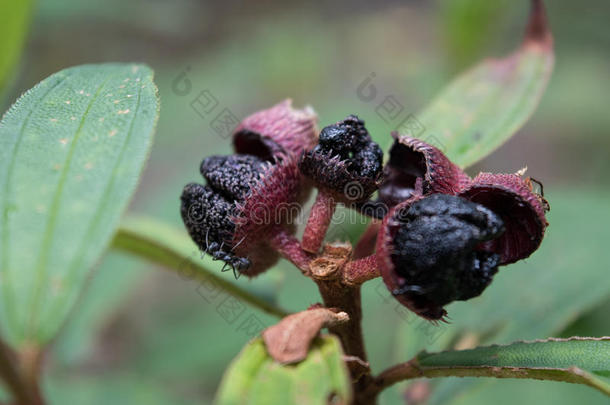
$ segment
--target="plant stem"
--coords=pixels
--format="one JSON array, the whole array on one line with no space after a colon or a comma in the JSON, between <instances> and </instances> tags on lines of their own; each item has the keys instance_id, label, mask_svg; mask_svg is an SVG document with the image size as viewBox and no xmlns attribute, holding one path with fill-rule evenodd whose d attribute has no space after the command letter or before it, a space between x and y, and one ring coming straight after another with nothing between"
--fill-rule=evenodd
<instances>
[{"instance_id":1,"label":"plant stem","mask_svg":"<svg viewBox=\"0 0 610 405\"><path fill-rule=\"evenodd\" d=\"M362 330L362 314L360 284L352 285L346 283L344 277L345 271L352 253L349 243L335 243L326 245L323 253L310 262L310 276L317 284L326 308L335 308L348 314L349 320L345 323L329 326L328 330L340 339L345 356L359 359L361 363L366 364L367 358ZM355 405L369 405L375 402L363 402L359 399L371 382L370 368L366 365L363 367L351 367L350 371L352 375L355 398Z\"/></svg>"},{"instance_id":2,"label":"plant stem","mask_svg":"<svg viewBox=\"0 0 610 405\"><path fill-rule=\"evenodd\" d=\"M416 359L409 360L410 361L393 366L383 371L380 375L373 379L367 388L364 396L370 400L374 400L382 390L392 385L401 381L425 376L423 372L416 364Z\"/></svg>"},{"instance_id":3,"label":"plant stem","mask_svg":"<svg viewBox=\"0 0 610 405\"><path fill-rule=\"evenodd\" d=\"M301 270L303 274L308 275L309 271L309 264L312 259L310 255L302 249L301 244L298 239L287 232L284 228L277 227L271 232L270 245L285 258L290 261Z\"/></svg>"},{"instance_id":4,"label":"plant stem","mask_svg":"<svg viewBox=\"0 0 610 405\"><path fill-rule=\"evenodd\" d=\"M355 356L364 361L368 360L365 350L361 325L362 317L360 288L342 285L336 282L321 282L317 283L326 308L336 308L347 313L349 317L349 321L328 328L330 332L339 336L346 355Z\"/></svg>"},{"instance_id":5,"label":"plant stem","mask_svg":"<svg viewBox=\"0 0 610 405\"><path fill-rule=\"evenodd\" d=\"M39 379L42 363L43 353L39 347L35 346L26 346L20 351L19 356L22 372L23 380L27 390L31 398L27 405L44 405L44 400L40 388Z\"/></svg>"},{"instance_id":6,"label":"plant stem","mask_svg":"<svg viewBox=\"0 0 610 405\"><path fill-rule=\"evenodd\" d=\"M14 356L11 349L2 341L0 341L0 376L12 394L17 404L25 405L30 403L30 394L16 368Z\"/></svg>"},{"instance_id":7,"label":"plant stem","mask_svg":"<svg viewBox=\"0 0 610 405\"><path fill-rule=\"evenodd\" d=\"M347 322L329 327L328 330L332 333L338 336L342 344L345 356L355 356L366 363L367 358L361 324L362 324L362 315L360 286L348 286L341 282L336 281L318 281L318 286L326 307L334 307L346 312L350 318ZM365 394L372 382L370 371L365 373L352 374L354 394L354 405L370 405L375 404L375 396L371 402Z\"/></svg>"},{"instance_id":8,"label":"plant stem","mask_svg":"<svg viewBox=\"0 0 610 405\"><path fill-rule=\"evenodd\" d=\"M305 251L312 253L316 253L319 251L335 211L337 203L335 199L328 193L323 190L318 190L315 202L311 209L307 224L302 239L302 246Z\"/></svg>"},{"instance_id":9,"label":"plant stem","mask_svg":"<svg viewBox=\"0 0 610 405\"><path fill-rule=\"evenodd\" d=\"M349 262L346 266L343 273L343 279L346 284L351 285L360 285L369 280L376 278L380 276L376 255L370 255L370 256Z\"/></svg>"}]
</instances>

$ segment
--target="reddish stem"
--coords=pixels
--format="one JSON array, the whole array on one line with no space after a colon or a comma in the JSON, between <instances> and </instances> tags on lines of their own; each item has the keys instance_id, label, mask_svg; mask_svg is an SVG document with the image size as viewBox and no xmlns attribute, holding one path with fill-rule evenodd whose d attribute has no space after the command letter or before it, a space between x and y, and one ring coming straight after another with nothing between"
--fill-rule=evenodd
<instances>
[{"instance_id":1,"label":"reddish stem","mask_svg":"<svg viewBox=\"0 0 610 405\"><path fill-rule=\"evenodd\" d=\"M378 377L370 379L366 387L362 391L358 392L358 400L363 404L375 404L377 397L381 391L390 386L401 381L422 377L424 376L421 369L417 365L417 360L412 360L405 363L398 364L383 371Z\"/></svg>"},{"instance_id":2,"label":"reddish stem","mask_svg":"<svg viewBox=\"0 0 610 405\"><path fill-rule=\"evenodd\" d=\"M29 403L31 399L28 389L21 376L18 371L14 354L12 351L4 342L0 341L0 376L5 383L7 388L11 391L16 404L24 405Z\"/></svg>"},{"instance_id":3,"label":"reddish stem","mask_svg":"<svg viewBox=\"0 0 610 405\"><path fill-rule=\"evenodd\" d=\"M338 336L342 344L345 355L357 357L362 363L366 363L367 357L362 330L362 315L360 286L349 286L343 283L339 280L316 280L325 305L328 308L334 307L346 312L350 318L347 322L328 327L328 331ZM353 387L355 396L353 405L371 405L376 403L375 399L377 392L367 395L366 393L373 381L370 370L352 369Z\"/></svg>"},{"instance_id":4,"label":"reddish stem","mask_svg":"<svg viewBox=\"0 0 610 405\"><path fill-rule=\"evenodd\" d=\"M0 341L0 378L5 382L13 397L15 405L44 405L45 402L40 389L39 379L42 362L42 352L37 346L26 346L16 353L7 345L2 341Z\"/></svg>"},{"instance_id":5,"label":"reddish stem","mask_svg":"<svg viewBox=\"0 0 610 405\"><path fill-rule=\"evenodd\" d=\"M364 361L367 360L361 327L362 315L360 291L360 287L349 287L333 281L327 282L318 282L319 289L323 298L325 307L330 308L338 308L349 315L349 319L347 322L335 325L328 328L331 333L338 335L341 341L346 355L355 356Z\"/></svg>"},{"instance_id":6,"label":"reddish stem","mask_svg":"<svg viewBox=\"0 0 610 405\"><path fill-rule=\"evenodd\" d=\"M378 266L377 258L375 254L363 258L352 261L347 264L343 274L343 279L346 284L351 285L359 285L369 280L370 280L381 276Z\"/></svg>"},{"instance_id":7,"label":"reddish stem","mask_svg":"<svg viewBox=\"0 0 610 405\"><path fill-rule=\"evenodd\" d=\"M26 346L20 351L19 356L22 370L23 380L31 397L31 401L27 405L44 405L45 402L41 393L39 378L42 366L43 352L36 346Z\"/></svg>"},{"instance_id":8,"label":"reddish stem","mask_svg":"<svg viewBox=\"0 0 610 405\"><path fill-rule=\"evenodd\" d=\"M329 226L337 204L334 198L329 194L323 190L319 190L309 216L302 240L302 248L306 251L312 253L316 253L319 251Z\"/></svg>"},{"instance_id":9,"label":"reddish stem","mask_svg":"<svg viewBox=\"0 0 610 405\"><path fill-rule=\"evenodd\" d=\"M271 247L280 253L280 255L291 262L301 270L306 276L309 272L309 264L312 259L310 255L302 249L301 244L297 238L287 232L284 228L276 227L272 232L270 243Z\"/></svg>"}]
</instances>

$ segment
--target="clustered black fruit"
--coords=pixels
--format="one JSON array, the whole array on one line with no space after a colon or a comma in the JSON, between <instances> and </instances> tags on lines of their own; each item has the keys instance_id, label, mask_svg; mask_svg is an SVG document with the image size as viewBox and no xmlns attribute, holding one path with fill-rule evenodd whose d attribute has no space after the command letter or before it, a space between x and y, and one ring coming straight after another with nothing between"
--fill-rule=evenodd
<instances>
[{"instance_id":1,"label":"clustered black fruit","mask_svg":"<svg viewBox=\"0 0 610 405\"><path fill-rule=\"evenodd\" d=\"M363 192L356 197L360 199L365 198L377 188L383 170L383 152L377 143L373 142L370 135L365 127L365 122L354 115L349 115L346 119L322 129L320 133L318 143L312 150L305 152L301 160L299 168L303 174L311 178L321 186L340 194L344 193L347 183L356 182L362 186Z\"/></svg>"},{"instance_id":2,"label":"clustered black fruit","mask_svg":"<svg viewBox=\"0 0 610 405\"><path fill-rule=\"evenodd\" d=\"M250 265L249 259L235 255L232 251L235 247L233 237L235 230L235 222L231 219L236 216L237 204L245 199L251 188L257 181L265 166L265 161L255 156L238 154L227 156L212 156L203 160L200 167L201 175L208 181L206 186L192 182L184 188L181 198L181 212L182 218L191 237L201 250L211 255L214 260L223 260L238 277L239 271L247 269Z\"/></svg>"},{"instance_id":3,"label":"clustered black fruit","mask_svg":"<svg viewBox=\"0 0 610 405\"><path fill-rule=\"evenodd\" d=\"M377 234L374 260L388 289L398 301L427 320L442 320L446 314L443 306L458 300L466 300L480 295L491 282L499 267L528 257L540 246L547 224L545 213L548 207L545 199L533 190L533 181L518 174L481 173L472 179L437 148L418 139L393 133L395 141L384 169L382 149L372 140L363 120L353 115L326 127L316 136L316 116L310 109L296 111L287 101L247 117L233 133L234 154L226 157L214 156L202 160L200 170L207 184L190 183L184 188L181 198L181 214L189 234L202 251L225 263L237 275L242 273L252 277L270 268L277 260L281 251L272 237L280 225L289 233L295 233L281 207L284 203L300 202L312 182L319 190L321 210L340 202L369 216L383 220ZM313 214L304 235L326 232L328 224L317 223ZM306 237L297 249L316 251L319 246L306 246ZM259 224L261 214L273 220L263 225ZM378 190L377 200L371 200L371 195ZM303 175L312 181L302 182Z\"/></svg>"},{"instance_id":4,"label":"clustered black fruit","mask_svg":"<svg viewBox=\"0 0 610 405\"><path fill-rule=\"evenodd\" d=\"M434 194L416 202L402 212L397 212L395 219L400 224L393 239L392 261L398 274L404 281L400 287L391 292L395 295L403 295L418 308L426 308L431 318L440 318L443 311L442 307L452 301L469 299L479 295L490 284L500 262L500 255L483 250L482 244L501 235L504 230L503 222L499 216L483 206L455 196L439 194Z\"/></svg>"}]
</instances>

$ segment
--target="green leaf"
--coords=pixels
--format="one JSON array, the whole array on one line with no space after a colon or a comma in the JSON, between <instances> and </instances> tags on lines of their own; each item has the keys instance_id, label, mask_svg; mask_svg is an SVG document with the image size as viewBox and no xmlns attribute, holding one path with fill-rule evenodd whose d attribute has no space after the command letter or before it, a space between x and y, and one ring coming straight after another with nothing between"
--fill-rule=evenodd
<instances>
[{"instance_id":1,"label":"green leaf","mask_svg":"<svg viewBox=\"0 0 610 405\"><path fill-rule=\"evenodd\" d=\"M554 60L551 36L547 29L541 1L533 1L533 11L525 40L517 51L502 59L491 59L483 62L456 78L418 117L426 130L422 138L430 137L429 141L442 149L457 165L469 166L488 155L510 138L527 120L537 107L551 75Z\"/></svg>"},{"instance_id":2,"label":"green leaf","mask_svg":"<svg viewBox=\"0 0 610 405\"><path fill-rule=\"evenodd\" d=\"M198 249L184 231L180 231L168 225L150 218L141 218L131 217L126 220L119 229L113 243L113 248L135 255L157 264L163 265L167 269L178 273L182 278L195 279L205 283L215 289L223 290L236 297L271 314L282 317L288 313L272 305L269 301L257 296L211 271L200 263L210 263L210 258L199 260Z\"/></svg>"},{"instance_id":3,"label":"green leaf","mask_svg":"<svg viewBox=\"0 0 610 405\"><path fill-rule=\"evenodd\" d=\"M121 64L76 66L59 72L44 80L21 97L3 117L0 127L0 271L2 278L0 305L0 323L4 336L12 345L43 344L53 338L73 307L90 269L109 243L118 221L134 190L150 149L153 131L158 115L159 105L151 69L143 65Z\"/></svg>"},{"instance_id":4,"label":"green leaf","mask_svg":"<svg viewBox=\"0 0 610 405\"><path fill-rule=\"evenodd\" d=\"M80 373L80 375L68 375L62 374L49 376L49 380L45 387L45 393L50 405L80 404L95 405L132 405L136 404L157 405L183 405L196 403L180 397L172 392L168 384L161 384L157 381L146 378L138 373L112 372L101 372L97 371L93 373Z\"/></svg>"},{"instance_id":5,"label":"green leaf","mask_svg":"<svg viewBox=\"0 0 610 405\"><path fill-rule=\"evenodd\" d=\"M608 405L608 397L599 391L591 389L586 385L566 384L562 382L534 380L510 379L454 378L449 379L456 384L462 384L468 380L477 380L483 382L478 389L469 391L460 395L447 397L442 404L469 405L512 405L521 403L525 404L548 405L571 405L580 403L590 405Z\"/></svg>"},{"instance_id":6,"label":"green leaf","mask_svg":"<svg viewBox=\"0 0 610 405\"><path fill-rule=\"evenodd\" d=\"M247 345L229 367L225 374L216 399L216 405L290 405L294 404L327 405L331 396L335 397L338 403L349 403L351 396L351 386L348 371L342 359L342 352L340 344L334 336L324 336L314 341L307 358L296 365L282 365L276 362L269 356L261 339L256 339Z\"/></svg>"},{"instance_id":7,"label":"green leaf","mask_svg":"<svg viewBox=\"0 0 610 405\"><path fill-rule=\"evenodd\" d=\"M452 67L457 66L461 68L465 67L476 57L480 56L488 47L498 29L498 24L510 11L511 1L499 0L491 2L484 0L440 0L438 4L439 25L443 31L442 37L444 41L448 59Z\"/></svg>"},{"instance_id":8,"label":"green leaf","mask_svg":"<svg viewBox=\"0 0 610 405\"><path fill-rule=\"evenodd\" d=\"M127 298L144 277L150 273L136 258L128 257L111 251L104 253L88 281L85 290L79 299L78 304L70 314L69 318L54 341L51 350L54 364L59 368L82 363L99 347L99 337L119 313L124 316Z\"/></svg>"},{"instance_id":9,"label":"green leaf","mask_svg":"<svg viewBox=\"0 0 610 405\"><path fill-rule=\"evenodd\" d=\"M0 96L5 88L8 80L12 74L19 59L29 25L29 21L32 8L32 0L26 0L14 1L10 0L0 0Z\"/></svg>"},{"instance_id":10,"label":"green leaf","mask_svg":"<svg viewBox=\"0 0 610 405\"><path fill-rule=\"evenodd\" d=\"M435 353L424 352L417 356L414 365L422 375L427 377L460 376L511 378L527 378L568 382L588 385L610 396L610 384L599 377L610 377L610 337L594 338L573 337L568 339L552 339L528 342L518 342L503 346L497 345L466 350Z\"/></svg>"}]
</instances>

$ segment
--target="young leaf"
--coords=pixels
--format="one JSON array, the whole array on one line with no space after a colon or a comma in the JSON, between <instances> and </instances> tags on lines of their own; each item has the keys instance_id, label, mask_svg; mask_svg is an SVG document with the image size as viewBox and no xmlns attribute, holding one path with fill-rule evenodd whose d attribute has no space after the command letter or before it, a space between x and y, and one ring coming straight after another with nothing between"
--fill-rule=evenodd
<instances>
[{"instance_id":1,"label":"young leaf","mask_svg":"<svg viewBox=\"0 0 610 405\"><path fill-rule=\"evenodd\" d=\"M298 364L284 365L277 363L268 355L262 340L256 339L247 345L229 367L224 376L215 401L216 405L294 405L298 404L327 405L331 397L338 403L350 403L351 395L351 386L348 372L342 359L342 352L340 344L334 336L324 336L314 341L306 359Z\"/></svg>"},{"instance_id":2,"label":"young leaf","mask_svg":"<svg viewBox=\"0 0 610 405\"><path fill-rule=\"evenodd\" d=\"M32 8L32 0L13 1L7 0L2 0L0 3L0 97L6 87L7 82L11 75L18 61L26 35Z\"/></svg>"},{"instance_id":3,"label":"young leaf","mask_svg":"<svg viewBox=\"0 0 610 405\"><path fill-rule=\"evenodd\" d=\"M0 290L0 323L5 339L14 346L46 344L55 335L77 298L89 270L106 247L137 183L152 142L153 131L158 115L159 105L151 69L143 65L103 64L73 67L54 74L23 95L4 116L0 124L0 271L2 279Z\"/></svg>"},{"instance_id":4,"label":"young leaf","mask_svg":"<svg viewBox=\"0 0 610 405\"><path fill-rule=\"evenodd\" d=\"M507 140L526 122L537 106L546 87L551 74L554 60L552 36L548 28L542 0L532 0L532 10L524 41L519 49L505 58L487 60L464 73L451 83L418 117L426 129L424 140L428 133L434 139L429 141L442 149L457 164L466 167L485 157Z\"/></svg>"},{"instance_id":5,"label":"young leaf","mask_svg":"<svg viewBox=\"0 0 610 405\"><path fill-rule=\"evenodd\" d=\"M494 377L501 378L527 378L568 382L588 385L610 396L610 384L601 378L610 376L610 337L594 338L573 337L568 339L552 339L528 342L518 342L503 346L496 345L468 350L433 353L422 352L411 365L416 367L425 377L454 376Z\"/></svg>"}]
</instances>

